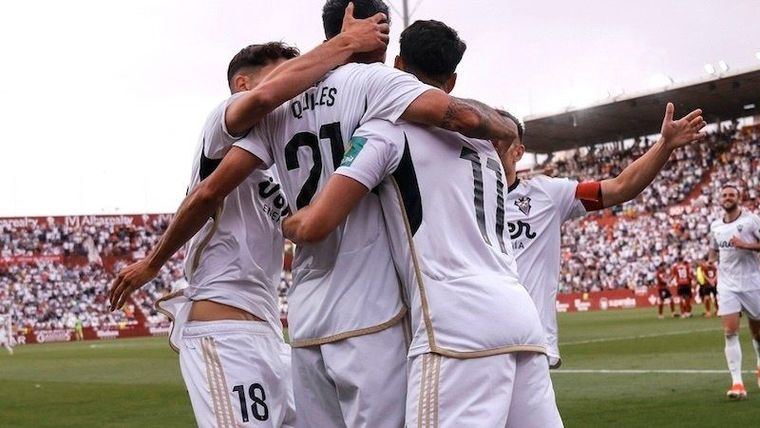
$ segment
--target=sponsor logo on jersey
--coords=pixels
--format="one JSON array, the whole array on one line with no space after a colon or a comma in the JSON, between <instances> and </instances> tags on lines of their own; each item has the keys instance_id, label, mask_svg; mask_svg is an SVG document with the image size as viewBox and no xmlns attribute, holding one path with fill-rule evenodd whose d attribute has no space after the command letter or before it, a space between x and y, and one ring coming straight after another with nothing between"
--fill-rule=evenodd
<instances>
[{"instance_id":1,"label":"sponsor logo on jersey","mask_svg":"<svg viewBox=\"0 0 760 428\"><path fill-rule=\"evenodd\" d=\"M367 139L363 137L353 136L350 142L350 147L343 159L341 163L341 166L347 167L351 165L362 149L367 141Z\"/></svg>"},{"instance_id":2,"label":"sponsor logo on jersey","mask_svg":"<svg viewBox=\"0 0 760 428\"><path fill-rule=\"evenodd\" d=\"M531 201L530 197L526 196L525 196L518 198L514 203L518 208L521 212L522 212L527 216L528 216L531 208L530 200Z\"/></svg>"},{"instance_id":3,"label":"sponsor logo on jersey","mask_svg":"<svg viewBox=\"0 0 760 428\"><path fill-rule=\"evenodd\" d=\"M514 240L519 238L523 235L529 239L533 239L536 237L536 233L532 231L531 226L529 223L519 220L516 222L508 222L508 228L511 240Z\"/></svg>"},{"instance_id":4,"label":"sponsor logo on jersey","mask_svg":"<svg viewBox=\"0 0 760 428\"><path fill-rule=\"evenodd\" d=\"M276 224L281 218L290 214L290 209L282 192L280 191L281 187L279 183L275 183L273 179L269 178L267 181L263 181L258 184L258 194L264 201L264 211ZM268 199L272 198L271 205Z\"/></svg>"}]
</instances>

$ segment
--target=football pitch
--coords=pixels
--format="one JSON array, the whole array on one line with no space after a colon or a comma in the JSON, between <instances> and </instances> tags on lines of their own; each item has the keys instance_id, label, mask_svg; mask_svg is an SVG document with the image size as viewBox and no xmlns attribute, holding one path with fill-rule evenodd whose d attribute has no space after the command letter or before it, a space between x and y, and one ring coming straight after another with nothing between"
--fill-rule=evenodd
<instances>
[{"instance_id":1,"label":"football pitch","mask_svg":"<svg viewBox=\"0 0 760 428\"><path fill-rule=\"evenodd\" d=\"M754 372L755 359L744 320L741 335L745 384L749 394L748 401L730 402L723 395L730 385L723 353L723 340L719 320L702 318L657 320L653 309L604 312L560 314L560 342L564 360L562 368L552 373L560 410L567 427L667 427L757 426L760 420L760 394ZM168 347L164 338L49 344L18 347L12 358L0 348L0 427L186 427L194 425L190 404L180 376L177 357Z\"/></svg>"}]
</instances>

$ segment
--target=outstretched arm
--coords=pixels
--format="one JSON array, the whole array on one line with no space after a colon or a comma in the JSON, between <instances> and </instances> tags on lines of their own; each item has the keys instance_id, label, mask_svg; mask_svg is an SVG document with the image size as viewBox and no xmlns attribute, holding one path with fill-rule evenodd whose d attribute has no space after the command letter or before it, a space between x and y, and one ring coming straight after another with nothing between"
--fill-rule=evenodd
<instances>
[{"instance_id":1,"label":"outstretched arm","mask_svg":"<svg viewBox=\"0 0 760 428\"><path fill-rule=\"evenodd\" d=\"M122 269L114 281L109 292L110 309L114 310L122 307L131 293L153 279L168 260L175 253L201 229L208 219L213 216L226 196L263 162L259 159L241 148L233 147L223 159L219 166L209 177L204 180L184 199L166 231L147 257Z\"/></svg>"},{"instance_id":2,"label":"outstretched arm","mask_svg":"<svg viewBox=\"0 0 760 428\"><path fill-rule=\"evenodd\" d=\"M705 134L699 132L706 124L701 115L702 111L698 109L693 111L683 118L673 122L674 105L668 102L661 130L661 137L647 152L625 168L618 176L601 182L602 199L604 208L620 204L633 199L651 183L668 160L673 151L680 147L699 141L704 138Z\"/></svg>"},{"instance_id":3,"label":"outstretched arm","mask_svg":"<svg viewBox=\"0 0 760 428\"><path fill-rule=\"evenodd\" d=\"M453 97L440 90L429 90L418 97L413 101L400 118L410 122L437 127L460 133L468 137L511 143L517 136L511 121L497 113L496 110L478 101Z\"/></svg>"},{"instance_id":4,"label":"outstretched arm","mask_svg":"<svg viewBox=\"0 0 760 428\"><path fill-rule=\"evenodd\" d=\"M342 31L340 34L303 55L288 61L275 68L258 86L235 100L228 106L225 116L226 126L231 135L243 136L265 116L280 105L306 90L325 75L329 71L348 62L354 53L373 51L385 47L389 41L387 17L383 14L379 13L370 18L359 20L353 18L353 3L349 3L344 16Z\"/></svg>"}]
</instances>

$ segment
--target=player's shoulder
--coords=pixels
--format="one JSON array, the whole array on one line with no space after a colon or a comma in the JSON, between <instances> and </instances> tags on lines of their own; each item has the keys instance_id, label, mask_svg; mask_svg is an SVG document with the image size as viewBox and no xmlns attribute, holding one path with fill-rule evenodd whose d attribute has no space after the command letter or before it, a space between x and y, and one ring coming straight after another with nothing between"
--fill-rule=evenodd
<instances>
[{"instance_id":1,"label":"player's shoulder","mask_svg":"<svg viewBox=\"0 0 760 428\"><path fill-rule=\"evenodd\" d=\"M723 225L724 224L722 219L720 218L715 218L717 219L713 219L710 223L710 229L713 230Z\"/></svg>"},{"instance_id":2,"label":"player's shoulder","mask_svg":"<svg viewBox=\"0 0 760 428\"><path fill-rule=\"evenodd\" d=\"M759 216L755 213L745 210L743 213L744 216L756 224L760 224L760 216Z\"/></svg>"},{"instance_id":3,"label":"player's shoulder","mask_svg":"<svg viewBox=\"0 0 760 428\"><path fill-rule=\"evenodd\" d=\"M578 182L569 178L551 177L544 174L537 174L524 181L527 187L528 186L543 190L547 192L552 193L559 191L574 191L578 184Z\"/></svg>"},{"instance_id":4,"label":"player's shoulder","mask_svg":"<svg viewBox=\"0 0 760 428\"><path fill-rule=\"evenodd\" d=\"M402 73L401 71L378 62L369 64L363 63L347 63L331 71L323 80L325 82L349 80L353 78L358 78L365 79L372 75L385 74L391 74Z\"/></svg>"}]
</instances>

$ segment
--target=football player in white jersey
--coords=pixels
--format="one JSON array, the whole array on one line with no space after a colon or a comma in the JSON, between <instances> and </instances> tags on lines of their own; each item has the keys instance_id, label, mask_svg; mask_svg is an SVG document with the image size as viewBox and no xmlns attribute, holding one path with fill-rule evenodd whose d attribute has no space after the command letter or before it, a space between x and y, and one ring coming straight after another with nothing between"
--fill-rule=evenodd
<instances>
[{"instance_id":1,"label":"football player in white jersey","mask_svg":"<svg viewBox=\"0 0 760 428\"><path fill-rule=\"evenodd\" d=\"M402 299L397 275L393 266L377 197L373 195L364 200L351 217L323 242L297 247L293 263L293 283L289 293L288 325L293 351L294 390L299 421L306 419L312 426L397 427L404 424L405 365L408 340L402 322L407 311ZM373 118L394 122L400 118L429 125L444 127L477 136L517 136L509 123L494 110L474 101L456 99L406 73L383 65L385 49L355 57L356 63L337 68L304 93L276 110L255 127L251 138L236 143L238 150L228 154L262 161L266 167L275 164L291 209L297 210L308 204L340 162L356 127ZM348 0L329 0L322 9L325 35L329 39L339 32L339 17ZM359 17L388 9L381 0L356 0L354 9Z\"/></svg>"},{"instance_id":2,"label":"football player in white jersey","mask_svg":"<svg viewBox=\"0 0 760 428\"><path fill-rule=\"evenodd\" d=\"M753 345L757 358L757 380L760 387L760 217L739 206L739 188L737 184L728 183L721 188L720 202L725 212L722 218L713 221L710 226L711 246L709 257L711 261L718 261L717 285L719 306L718 313L722 320L725 336L725 354L732 381L732 387L727 393L728 397L734 399L744 399L747 395L741 375L742 353L739 340L740 312L747 314Z\"/></svg>"},{"instance_id":3,"label":"football player in white jersey","mask_svg":"<svg viewBox=\"0 0 760 428\"><path fill-rule=\"evenodd\" d=\"M388 29L381 14L365 20L353 20L350 7L343 22L344 33L299 58L295 49L279 43L248 46L235 56L228 67L228 81L232 96L213 110L206 121L197 150L189 192L167 230L148 257L122 270L112 286L109 297L113 308L121 307L131 292L155 277L161 266L184 244L190 240L186 258L186 274L189 285L181 294L170 295L158 303L175 318L171 342L180 355L180 364L198 425L202 427L230 427L250 423L270 427L293 426L295 422L290 365L290 352L282 337L276 289L283 263L283 239L278 224L289 209L272 172L261 170L240 174L236 164L223 157L235 143L246 139L250 129L264 114L311 85L327 71L345 62L356 52L371 51L386 46Z\"/></svg>"},{"instance_id":4,"label":"football player in white jersey","mask_svg":"<svg viewBox=\"0 0 760 428\"><path fill-rule=\"evenodd\" d=\"M584 215L589 211L611 207L633 199L649 185L677 148L702 139L704 135L698 131L706 125L698 109L679 120L673 121L674 105L668 102L661 130L661 137L646 153L629 165L615 178L600 181L580 183L566 178L551 178L540 174L524 181L517 178L516 165L526 151L522 141L524 128L517 118L506 112L501 112L513 120L519 129L519 138L506 150L499 146L500 157L506 171L509 192L506 198L506 217L521 281L533 298L544 325L549 346L548 353L551 368L557 368L561 365L556 314L556 296L558 289L560 263L561 225L567 220Z\"/></svg>"},{"instance_id":5,"label":"football player in white jersey","mask_svg":"<svg viewBox=\"0 0 760 428\"><path fill-rule=\"evenodd\" d=\"M340 237L320 249L301 249L294 262L294 283L289 301L289 326L294 345L294 385L299 423L314 426L399 426L403 424L403 399L405 388L404 358L406 342L400 322L406 310L401 303L394 271L384 269L383 253L376 245L362 252L368 239L381 239L382 225L366 221L343 229ZM316 189L339 162L348 140L359 123L374 118L397 119L401 116L409 120L459 131L472 135L510 140L517 136L512 124L494 110L472 100L458 99L424 84L407 74L381 65L386 50L384 45L368 54L354 56L351 60L365 62L337 68L315 86L274 112L250 134L235 143L225 155L220 165L186 200L163 239L180 243L203 225L198 219L212 214L220 198L255 170L280 158L277 167L292 210L309 201ZM341 17L348 0L329 0L322 15L329 44L340 31ZM363 17L388 9L381 0L356 0L353 15ZM137 278L140 285L152 272L145 266L139 266L127 276ZM365 272L351 264L360 257L373 261L374 272ZM358 293L350 290L357 282L363 286ZM228 128L234 102L227 111ZM340 266L335 261L342 250ZM341 265L352 270L341 273ZM281 141L272 135L286 135ZM249 114L262 112L253 108Z\"/></svg>"},{"instance_id":6,"label":"football player in white jersey","mask_svg":"<svg viewBox=\"0 0 760 428\"><path fill-rule=\"evenodd\" d=\"M312 242L326 238L347 217L370 214L358 210L367 199L377 197L369 191L377 188L390 241L391 250L410 308L412 330L406 410L406 426L561 427L544 351L545 336L533 302L520 282L504 220L505 177L491 142L467 138L460 134L401 122L396 126L387 121L371 120L357 129L341 165L312 204L283 223L284 234L298 242ZM450 92L456 80L455 69L466 48L454 30L437 21L417 21L401 33L401 56L395 61L398 67L416 74L421 80Z\"/></svg>"},{"instance_id":7,"label":"football player in white jersey","mask_svg":"<svg viewBox=\"0 0 760 428\"><path fill-rule=\"evenodd\" d=\"M0 315L0 346L3 346L8 352L11 356L14 353L13 348L14 343L13 342L12 321L11 320L10 314L6 315L7 316Z\"/></svg>"}]
</instances>

